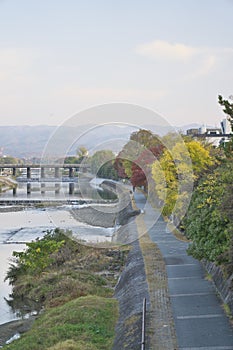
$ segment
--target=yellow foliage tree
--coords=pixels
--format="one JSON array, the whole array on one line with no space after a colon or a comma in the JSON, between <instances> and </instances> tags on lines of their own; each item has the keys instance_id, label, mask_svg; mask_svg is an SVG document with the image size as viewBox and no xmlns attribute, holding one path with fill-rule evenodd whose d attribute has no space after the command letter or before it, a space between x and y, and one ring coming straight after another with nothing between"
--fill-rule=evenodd
<instances>
[{"instance_id":1,"label":"yellow foliage tree","mask_svg":"<svg viewBox=\"0 0 233 350\"><path fill-rule=\"evenodd\" d=\"M213 164L213 159L210 154L208 147L199 142L194 140L186 139L187 140L177 142L170 150L166 149L159 161L152 164L152 177L155 182L155 189L159 200L163 202L163 206L162 213L167 216L174 215L172 216L179 222L184 215L188 207L190 200L193 187L193 182L197 180L203 172L205 172L207 168Z\"/></svg>"}]
</instances>

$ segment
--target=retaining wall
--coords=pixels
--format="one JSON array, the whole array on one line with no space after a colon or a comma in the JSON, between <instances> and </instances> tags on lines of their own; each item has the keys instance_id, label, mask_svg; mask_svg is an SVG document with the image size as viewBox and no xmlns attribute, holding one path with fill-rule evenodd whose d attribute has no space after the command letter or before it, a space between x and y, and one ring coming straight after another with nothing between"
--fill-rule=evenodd
<instances>
[{"instance_id":1,"label":"retaining wall","mask_svg":"<svg viewBox=\"0 0 233 350\"><path fill-rule=\"evenodd\" d=\"M222 270L220 266L216 266L213 262L209 262L205 261L203 263L205 268L207 271L212 277L216 288L220 296L224 303L228 305L231 311L231 312L233 316L233 272L230 277L226 279Z\"/></svg>"}]
</instances>

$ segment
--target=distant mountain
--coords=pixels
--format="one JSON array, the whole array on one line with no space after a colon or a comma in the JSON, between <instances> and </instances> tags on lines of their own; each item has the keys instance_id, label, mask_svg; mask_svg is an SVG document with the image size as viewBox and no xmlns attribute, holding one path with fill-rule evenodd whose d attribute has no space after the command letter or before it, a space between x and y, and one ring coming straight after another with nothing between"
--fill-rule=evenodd
<instances>
[{"instance_id":1,"label":"distant mountain","mask_svg":"<svg viewBox=\"0 0 233 350\"><path fill-rule=\"evenodd\" d=\"M64 155L64 149L66 154L72 155L76 153L77 148L81 146L85 147L93 152L103 147L111 149L117 153L128 140L131 133L139 129L129 125L122 126L117 124L107 124L105 125L97 126L91 125L84 125L77 127L61 127L41 125L39 126L0 126L0 151L5 155L9 155L21 158L41 157L43 153L44 149L51 151L51 153ZM190 124L179 127L152 125L142 125L141 127L152 131L157 134L162 136L169 132L176 130L186 133L187 129L201 127L197 124Z\"/></svg>"},{"instance_id":2,"label":"distant mountain","mask_svg":"<svg viewBox=\"0 0 233 350\"><path fill-rule=\"evenodd\" d=\"M5 155L9 155L22 158L36 157L41 155L44 147L47 141L51 135L55 128L54 126L46 126L43 125L39 126L0 126L0 150L2 147L2 153Z\"/></svg>"},{"instance_id":3,"label":"distant mountain","mask_svg":"<svg viewBox=\"0 0 233 350\"><path fill-rule=\"evenodd\" d=\"M130 126L122 127L107 124L106 126L83 125L79 127L63 127L47 126L43 125L39 126L0 126L0 150L3 155L10 155L15 157L24 158L41 157L45 149L50 151L55 154L64 154L64 149L69 154L75 154L78 147L84 146L89 150L94 149L98 144L100 148L102 143L106 143L106 149L108 143L112 140L122 139L125 144L129 138L131 133L137 129ZM117 142L113 142L117 145Z\"/></svg>"}]
</instances>

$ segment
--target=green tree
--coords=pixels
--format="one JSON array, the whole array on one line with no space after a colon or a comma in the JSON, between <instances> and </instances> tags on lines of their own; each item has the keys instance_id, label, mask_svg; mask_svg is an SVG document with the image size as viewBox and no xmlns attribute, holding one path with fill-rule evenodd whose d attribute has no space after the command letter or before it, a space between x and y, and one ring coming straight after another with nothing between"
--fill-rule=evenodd
<instances>
[{"instance_id":1,"label":"green tree","mask_svg":"<svg viewBox=\"0 0 233 350\"><path fill-rule=\"evenodd\" d=\"M7 274L7 278L12 285L19 274L29 273L30 274L39 274L43 272L49 265L53 263L53 253L58 252L60 248L65 244L65 240L60 238L64 236L60 234L59 230L55 230L54 232L48 232L41 240L37 239L37 240L26 244L27 250L20 252L13 252L13 255L16 259L16 265L12 264Z\"/></svg>"},{"instance_id":2,"label":"green tree","mask_svg":"<svg viewBox=\"0 0 233 350\"><path fill-rule=\"evenodd\" d=\"M221 165L216 168L212 173L208 174L202 179L194 192L187 215L184 220L184 226L186 234L192 241L188 251L195 257L199 259L206 259L210 261L213 261L219 264L223 263L231 265L232 269L232 260L233 258L231 253L232 249L232 236L233 219L232 198L233 166L230 161L224 161Z\"/></svg>"},{"instance_id":3,"label":"green tree","mask_svg":"<svg viewBox=\"0 0 233 350\"><path fill-rule=\"evenodd\" d=\"M159 144L160 144L158 135L154 134L152 131L144 129L139 129L141 130L132 133L130 137L130 140L135 142L136 143L137 143L148 149L154 146L157 146L159 142Z\"/></svg>"},{"instance_id":4,"label":"green tree","mask_svg":"<svg viewBox=\"0 0 233 350\"><path fill-rule=\"evenodd\" d=\"M76 153L78 158L81 159L85 159L83 158L88 156L88 151L86 147L82 146L81 146L77 149Z\"/></svg>"},{"instance_id":5,"label":"green tree","mask_svg":"<svg viewBox=\"0 0 233 350\"><path fill-rule=\"evenodd\" d=\"M5 157L1 157L0 160L0 164L22 164L22 161L17 158L10 156L3 156Z\"/></svg>"},{"instance_id":6,"label":"green tree","mask_svg":"<svg viewBox=\"0 0 233 350\"><path fill-rule=\"evenodd\" d=\"M115 157L114 153L110 150L102 150L95 152L94 155L89 158L88 163L90 164L91 170L92 173L99 177L109 178L113 179L117 179L118 178L117 173L114 167Z\"/></svg>"},{"instance_id":7,"label":"green tree","mask_svg":"<svg viewBox=\"0 0 233 350\"><path fill-rule=\"evenodd\" d=\"M225 108L223 108L223 112L227 115L227 118L229 121L230 122L232 131L233 131L233 103L231 103L227 100L224 100L222 96L220 94L218 97L218 103Z\"/></svg>"},{"instance_id":8,"label":"green tree","mask_svg":"<svg viewBox=\"0 0 233 350\"><path fill-rule=\"evenodd\" d=\"M233 131L233 103L231 103L227 100L224 100L222 96L220 94L218 97L218 101L221 106L223 106L223 111L227 116L227 118L230 123L232 131ZM231 140L228 142L224 144L225 153L228 158L230 157L231 159L233 156L233 139L231 136Z\"/></svg>"},{"instance_id":9,"label":"green tree","mask_svg":"<svg viewBox=\"0 0 233 350\"><path fill-rule=\"evenodd\" d=\"M85 147L81 147L77 149L77 153L76 154L78 155L74 156L69 156L65 157L64 162L66 164L80 164L88 155L88 151Z\"/></svg>"}]
</instances>

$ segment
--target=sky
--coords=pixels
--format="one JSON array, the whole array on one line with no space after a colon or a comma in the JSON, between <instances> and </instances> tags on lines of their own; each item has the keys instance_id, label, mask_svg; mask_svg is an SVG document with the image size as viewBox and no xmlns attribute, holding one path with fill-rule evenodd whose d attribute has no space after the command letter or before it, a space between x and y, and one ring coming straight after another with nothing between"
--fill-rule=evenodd
<instances>
[{"instance_id":1,"label":"sky","mask_svg":"<svg viewBox=\"0 0 233 350\"><path fill-rule=\"evenodd\" d=\"M233 27L232 22L233 0L61 0L0 0L0 125L60 125L76 113L97 105L120 102L135 104L156 111L172 125L177 126L194 123L218 126L224 115L217 101L219 93L226 98L233 94Z\"/></svg>"}]
</instances>

